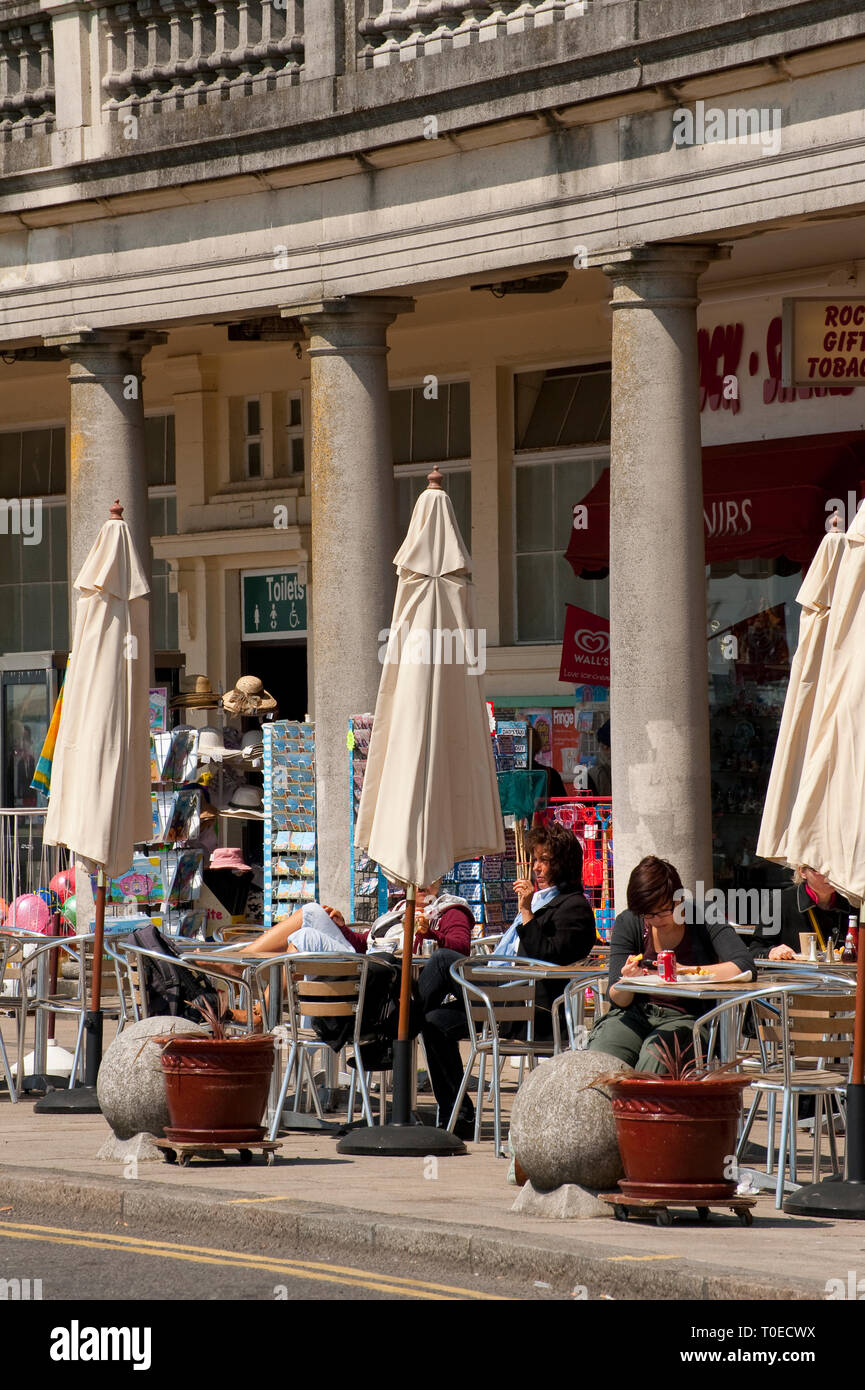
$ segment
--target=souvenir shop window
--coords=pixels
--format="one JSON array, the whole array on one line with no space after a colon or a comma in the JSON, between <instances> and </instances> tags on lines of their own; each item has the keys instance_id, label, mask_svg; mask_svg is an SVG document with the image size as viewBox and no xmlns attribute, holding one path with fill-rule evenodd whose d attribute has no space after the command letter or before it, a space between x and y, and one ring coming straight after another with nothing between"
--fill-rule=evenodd
<instances>
[{"instance_id":1,"label":"souvenir shop window","mask_svg":"<svg viewBox=\"0 0 865 1390\"><path fill-rule=\"evenodd\" d=\"M801 572L782 573L787 566L776 561L759 559L712 564L708 567L707 638L709 685L714 874L716 885L741 888L773 886L779 881L778 870L756 858L756 843L792 660L798 639L799 608L794 599L801 584Z\"/></svg>"},{"instance_id":2,"label":"souvenir shop window","mask_svg":"<svg viewBox=\"0 0 865 1390\"><path fill-rule=\"evenodd\" d=\"M564 557L573 523L573 506L590 491L609 463L609 454L587 449L552 459L547 456L515 459L514 500L516 635L517 643L550 643L562 640L566 604L571 603L604 617L609 616L609 579L597 580L577 579Z\"/></svg>"}]
</instances>

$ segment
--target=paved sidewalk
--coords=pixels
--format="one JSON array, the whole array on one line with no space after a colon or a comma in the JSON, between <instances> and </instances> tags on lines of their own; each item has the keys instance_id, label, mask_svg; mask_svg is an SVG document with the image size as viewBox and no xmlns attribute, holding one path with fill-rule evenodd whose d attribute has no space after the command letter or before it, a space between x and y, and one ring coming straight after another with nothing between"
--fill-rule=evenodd
<instances>
[{"instance_id":1,"label":"paved sidewalk","mask_svg":"<svg viewBox=\"0 0 865 1390\"><path fill-rule=\"evenodd\" d=\"M865 1276L865 1228L858 1222L801 1221L776 1212L770 1195L760 1196L750 1230L720 1211L703 1227L688 1213L671 1228L605 1219L569 1222L530 1221L510 1211L518 1191L507 1183L507 1162L493 1157L491 1144L469 1145L468 1156L441 1160L350 1158L337 1154L334 1136L295 1134L285 1136L281 1160L273 1165L194 1161L186 1170L160 1162L126 1165L98 1160L95 1154L110 1132L102 1116L38 1116L27 1099L13 1107L4 1096L0 1110L0 1219L118 1223L144 1234L174 1234L194 1226L196 1236L241 1247L276 1236L290 1249L319 1259L334 1249L359 1260L373 1248L442 1260L452 1272L511 1273L565 1290L584 1285L589 1298L822 1299L827 1279Z\"/></svg>"}]
</instances>

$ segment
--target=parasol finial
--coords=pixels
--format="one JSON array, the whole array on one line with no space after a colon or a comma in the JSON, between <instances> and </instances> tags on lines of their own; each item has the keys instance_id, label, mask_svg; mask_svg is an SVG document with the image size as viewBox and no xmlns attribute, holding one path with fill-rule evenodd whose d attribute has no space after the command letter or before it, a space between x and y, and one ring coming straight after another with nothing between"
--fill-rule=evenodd
<instances>
[{"instance_id":1,"label":"parasol finial","mask_svg":"<svg viewBox=\"0 0 865 1390\"><path fill-rule=\"evenodd\" d=\"M840 514L837 507L830 519L830 524L832 532L837 532L840 528Z\"/></svg>"},{"instance_id":2,"label":"parasol finial","mask_svg":"<svg viewBox=\"0 0 865 1390\"><path fill-rule=\"evenodd\" d=\"M433 469L427 476L429 488L435 490L443 490L443 475L436 465Z\"/></svg>"},{"instance_id":3,"label":"parasol finial","mask_svg":"<svg viewBox=\"0 0 865 1390\"><path fill-rule=\"evenodd\" d=\"M123 520L123 507L120 503L120 499L115 499L115 503L111 506L109 514L111 519L116 520Z\"/></svg>"}]
</instances>

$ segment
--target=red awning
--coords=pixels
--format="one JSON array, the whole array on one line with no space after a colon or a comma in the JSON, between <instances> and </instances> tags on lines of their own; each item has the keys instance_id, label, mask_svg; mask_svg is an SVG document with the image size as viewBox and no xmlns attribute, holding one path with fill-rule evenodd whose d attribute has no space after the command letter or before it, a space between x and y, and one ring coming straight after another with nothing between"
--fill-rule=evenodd
<instances>
[{"instance_id":1,"label":"red awning","mask_svg":"<svg viewBox=\"0 0 865 1390\"><path fill-rule=\"evenodd\" d=\"M707 563L782 556L806 568L825 533L828 499L838 497L845 503L849 489L860 495L865 469L865 435L858 432L703 448L704 518ZM606 569L609 564L609 468L575 507L575 521L566 555L576 575ZM586 516L576 513L577 505L585 506Z\"/></svg>"}]
</instances>

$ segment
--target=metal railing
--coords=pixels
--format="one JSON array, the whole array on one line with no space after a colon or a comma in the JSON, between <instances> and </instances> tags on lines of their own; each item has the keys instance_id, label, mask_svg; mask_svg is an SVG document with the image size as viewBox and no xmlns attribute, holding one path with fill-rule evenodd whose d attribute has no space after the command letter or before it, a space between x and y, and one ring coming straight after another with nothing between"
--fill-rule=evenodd
<instances>
[{"instance_id":1,"label":"metal railing","mask_svg":"<svg viewBox=\"0 0 865 1390\"><path fill-rule=\"evenodd\" d=\"M48 890L50 881L55 874L71 865L71 857L68 851L60 847L44 844L45 808L1 808L0 813L0 895L8 911L3 913L6 925L32 931L34 925L30 913L18 924L15 902L23 896Z\"/></svg>"}]
</instances>

